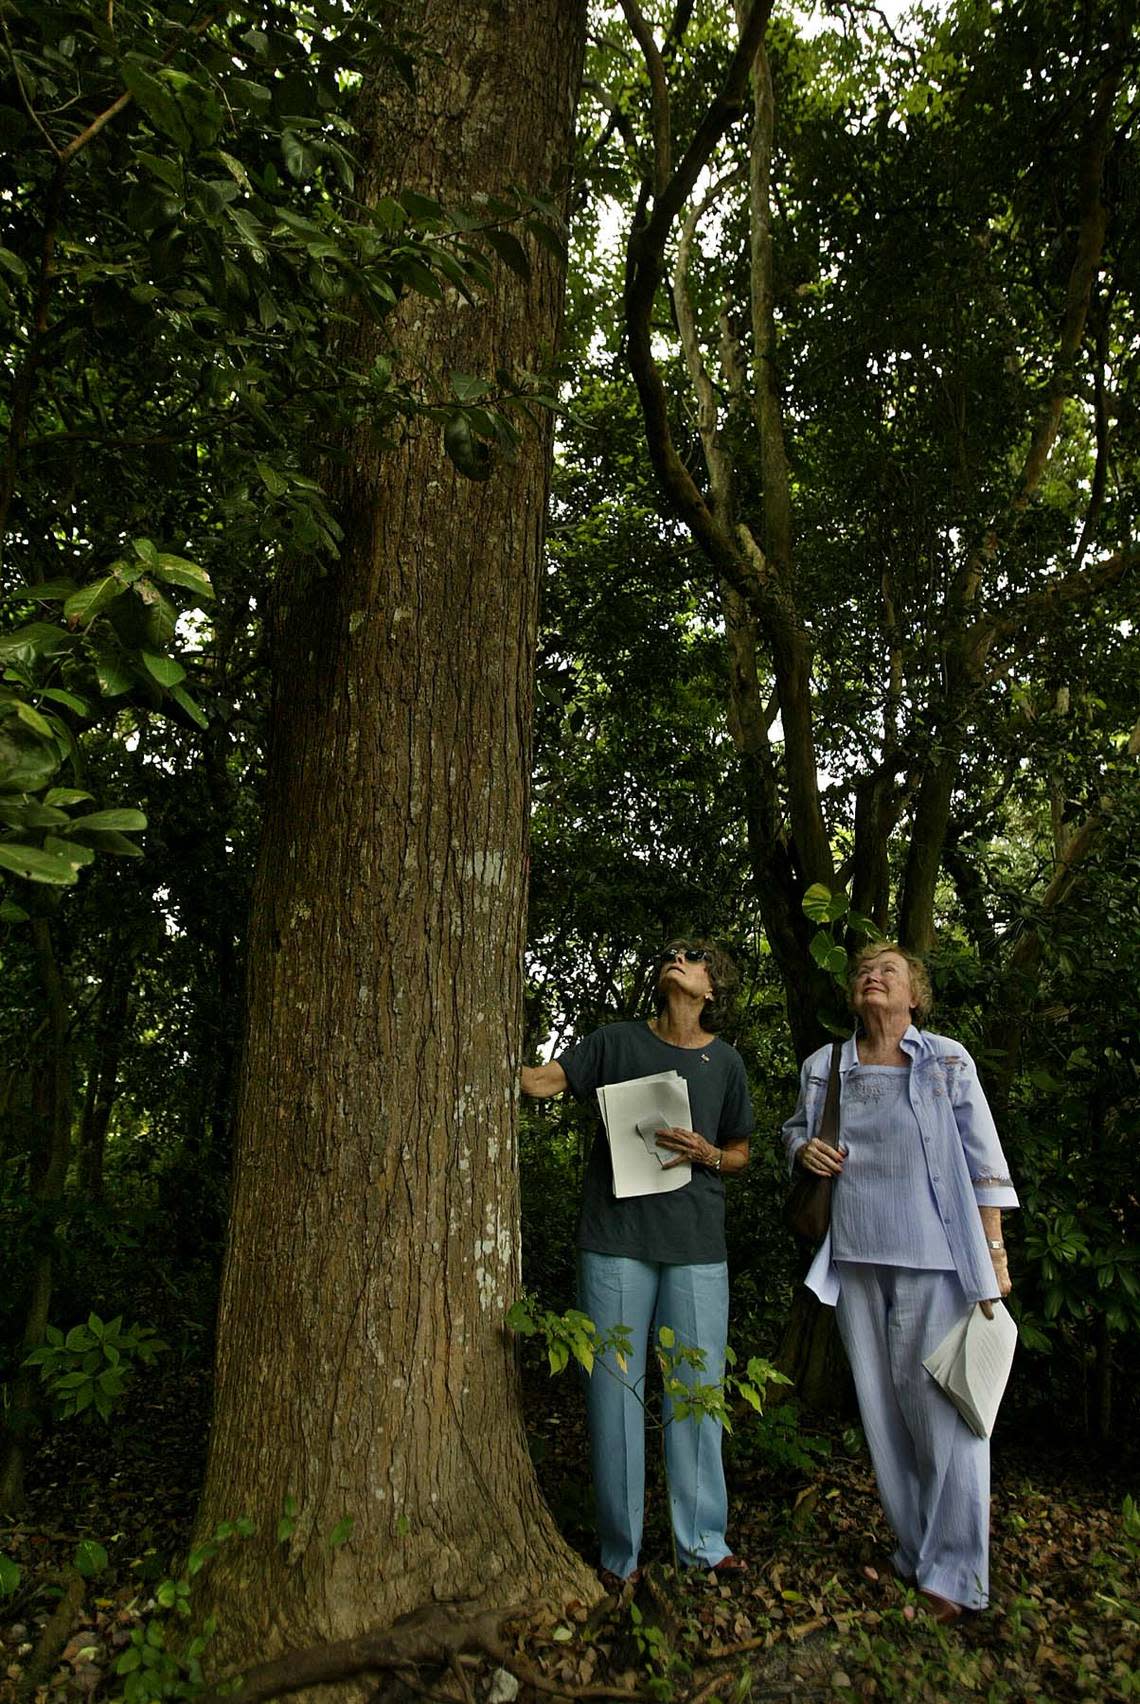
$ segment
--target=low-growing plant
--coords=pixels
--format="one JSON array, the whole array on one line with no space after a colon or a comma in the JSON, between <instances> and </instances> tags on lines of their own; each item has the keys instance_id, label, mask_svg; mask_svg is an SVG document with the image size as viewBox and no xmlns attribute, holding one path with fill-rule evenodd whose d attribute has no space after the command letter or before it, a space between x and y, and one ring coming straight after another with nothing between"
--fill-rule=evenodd
<instances>
[{"instance_id":1,"label":"low-growing plant","mask_svg":"<svg viewBox=\"0 0 1140 1704\"><path fill-rule=\"evenodd\" d=\"M168 1348L151 1327L135 1324L125 1328L121 1315L106 1323L92 1312L85 1323L73 1327L66 1333L53 1326L47 1326L46 1342L26 1357L25 1365L37 1367L42 1381L53 1399L57 1418L72 1418L84 1413L95 1414L107 1422L139 1364L151 1366L157 1355Z\"/></svg>"}]
</instances>

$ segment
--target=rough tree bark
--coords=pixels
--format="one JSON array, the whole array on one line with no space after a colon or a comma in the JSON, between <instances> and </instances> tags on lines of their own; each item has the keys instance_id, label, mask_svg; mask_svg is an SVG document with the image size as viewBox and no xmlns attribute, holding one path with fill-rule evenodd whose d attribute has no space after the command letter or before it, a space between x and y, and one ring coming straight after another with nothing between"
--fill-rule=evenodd
<instances>
[{"instance_id":1,"label":"rough tree bark","mask_svg":"<svg viewBox=\"0 0 1140 1704\"><path fill-rule=\"evenodd\" d=\"M598 1588L557 1534L537 1492L525 1444L505 1312L521 1285L514 1098L520 1033L527 803L538 572L549 465L549 432L531 431L513 465L499 465L485 484L463 480L443 456L438 429L426 424L385 450L362 428L329 480L345 530L341 559L328 578L297 562L282 589L275 627L275 706L264 832L253 902L232 1222L220 1310L216 1411L200 1528L245 1513L258 1522L258 1539L224 1549L208 1572L223 1658L237 1661L376 1628L434 1598L506 1604L541 1595L589 1599ZM586 21L581 0L539 0L523 9L477 0L431 0L417 9L418 93L382 79L363 96L369 196L412 188L453 204L512 185L539 193L566 173ZM408 300L395 335L405 372L443 386L449 371L483 374L547 364L559 332L564 266L537 246L528 283L506 272L485 302ZM273 1529L287 1495L300 1510L292 1537L276 1544ZM354 1521L347 1543L327 1542L343 1516ZM369 355L371 331L358 330L358 353Z\"/></svg>"}]
</instances>

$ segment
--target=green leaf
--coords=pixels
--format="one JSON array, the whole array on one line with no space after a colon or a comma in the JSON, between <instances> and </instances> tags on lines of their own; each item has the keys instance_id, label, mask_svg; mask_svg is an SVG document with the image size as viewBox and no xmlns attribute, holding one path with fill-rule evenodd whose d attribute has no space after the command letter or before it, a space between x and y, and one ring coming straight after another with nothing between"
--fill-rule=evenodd
<instances>
[{"instance_id":1,"label":"green leaf","mask_svg":"<svg viewBox=\"0 0 1140 1704\"><path fill-rule=\"evenodd\" d=\"M51 655L70 648L73 642L70 634L62 628L45 622L32 622L0 638L0 661L45 655Z\"/></svg>"},{"instance_id":2,"label":"green leaf","mask_svg":"<svg viewBox=\"0 0 1140 1704\"><path fill-rule=\"evenodd\" d=\"M30 914L10 899L2 899L0 903L0 923L13 924L18 924L28 921Z\"/></svg>"},{"instance_id":3,"label":"green leaf","mask_svg":"<svg viewBox=\"0 0 1140 1704\"><path fill-rule=\"evenodd\" d=\"M660 1346L667 1350L671 1350L675 1347L676 1341L676 1337L673 1328L666 1326L661 1326L658 1331L658 1341Z\"/></svg>"},{"instance_id":4,"label":"green leaf","mask_svg":"<svg viewBox=\"0 0 1140 1704\"><path fill-rule=\"evenodd\" d=\"M186 669L175 659L165 655L142 650L140 656L143 665L148 674L163 687L172 687L186 678Z\"/></svg>"},{"instance_id":5,"label":"green leaf","mask_svg":"<svg viewBox=\"0 0 1140 1704\"><path fill-rule=\"evenodd\" d=\"M484 239L511 271L524 280L529 280L531 273L530 260L522 244L513 233L503 230L492 228L482 232Z\"/></svg>"},{"instance_id":6,"label":"green leaf","mask_svg":"<svg viewBox=\"0 0 1140 1704\"><path fill-rule=\"evenodd\" d=\"M92 800L93 795L83 790L74 788L57 787L49 790L44 797L44 805L55 806L68 806Z\"/></svg>"},{"instance_id":7,"label":"green leaf","mask_svg":"<svg viewBox=\"0 0 1140 1704\"><path fill-rule=\"evenodd\" d=\"M102 1545L92 1539L86 1539L79 1542L74 1553L73 1564L77 1571L85 1578L93 1578L104 1571L108 1565L108 1553Z\"/></svg>"},{"instance_id":8,"label":"green leaf","mask_svg":"<svg viewBox=\"0 0 1140 1704\"><path fill-rule=\"evenodd\" d=\"M469 419L464 413L457 413L449 419L444 429L443 440L446 453L458 471L468 478L480 482L489 478L492 470L492 458L490 448L486 443L476 437Z\"/></svg>"},{"instance_id":9,"label":"green leaf","mask_svg":"<svg viewBox=\"0 0 1140 1704\"><path fill-rule=\"evenodd\" d=\"M520 1335L529 1336L534 1335L538 1328L526 1303L518 1299L507 1312L505 1323L509 1329Z\"/></svg>"},{"instance_id":10,"label":"green leaf","mask_svg":"<svg viewBox=\"0 0 1140 1704\"><path fill-rule=\"evenodd\" d=\"M32 706L21 700L15 703L15 713L18 718L35 733L42 738L49 740L53 739L53 730L50 723Z\"/></svg>"},{"instance_id":11,"label":"green leaf","mask_svg":"<svg viewBox=\"0 0 1140 1704\"><path fill-rule=\"evenodd\" d=\"M801 907L809 919L821 923L837 921L845 917L849 909L849 899L846 893L842 891L834 893L822 883L811 884L804 894Z\"/></svg>"},{"instance_id":12,"label":"green leaf","mask_svg":"<svg viewBox=\"0 0 1140 1704\"><path fill-rule=\"evenodd\" d=\"M53 601L66 598L74 594L78 589L76 582L70 578L57 578L52 580L37 583L28 587L26 595L37 601Z\"/></svg>"},{"instance_id":13,"label":"green leaf","mask_svg":"<svg viewBox=\"0 0 1140 1704\"><path fill-rule=\"evenodd\" d=\"M102 696L113 697L122 695L131 689L135 683L134 673L116 653L105 649L97 652L95 660L96 676Z\"/></svg>"},{"instance_id":14,"label":"green leaf","mask_svg":"<svg viewBox=\"0 0 1140 1704\"><path fill-rule=\"evenodd\" d=\"M416 191L410 189L402 192L399 199L403 207L413 222L421 226L436 224L444 221L446 217L445 210L439 202Z\"/></svg>"},{"instance_id":15,"label":"green leaf","mask_svg":"<svg viewBox=\"0 0 1140 1704\"><path fill-rule=\"evenodd\" d=\"M112 574L91 583L67 598L63 606L64 617L70 622L89 621L124 592L125 585L123 580Z\"/></svg>"},{"instance_id":16,"label":"green leaf","mask_svg":"<svg viewBox=\"0 0 1140 1704\"><path fill-rule=\"evenodd\" d=\"M256 465L257 473L272 496L283 496L288 490L288 482L278 469L263 461L258 461Z\"/></svg>"},{"instance_id":17,"label":"green leaf","mask_svg":"<svg viewBox=\"0 0 1140 1704\"><path fill-rule=\"evenodd\" d=\"M12 1596L18 1590L22 1577L20 1566L3 1554L0 1554L0 1597Z\"/></svg>"},{"instance_id":18,"label":"green leaf","mask_svg":"<svg viewBox=\"0 0 1140 1704\"><path fill-rule=\"evenodd\" d=\"M454 371L450 376L449 381L453 394L460 403L473 403L485 395L490 387L485 381L474 376Z\"/></svg>"},{"instance_id":19,"label":"green leaf","mask_svg":"<svg viewBox=\"0 0 1140 1704\"><path fill-rule=\"evenodd\" d=\"M77 866L70 861L35 847L5 841L0 843L0 869L5 869L28 880L56 886L74 885L77 879Z\"/></svg>"},{"instance_id":20,"label":"green leaf","mask_svg":"<svg viewBox=\"0 0 1140 1704\"><path fill-rule=\"evenodd\" d=\"M153 571L158 578L196 592L202 597L212 600L215 594L208 573L196 563L168 553L160 553Z\"/></svg>"},{"instance_id":21,"label":"green leaf","mask_svg":"<svg viewBox=\"0 0 1140 1704\"><path fill-rule=\"evenodd\" d=\"M180 684L170 688L170 696L191 718L200 728L205 729L208 725L207 717L198 705L190 696Z\"/></svg>"},{"instance_id":22,"label":"green leaf","mask_svg":"<svg viewBox=\"0 0 1140 1704\"><path fill-rule=\"evenodd\" d=\"M86 831L95 830L103 831L112 830L123 832L137 832L147 828L147 819L144 813L134 808L114 808L91 813L72 822L72 831L81 829Z\"/></svg>"},{"instance_id":23,"label":"green leaf","mask_svg":"<svg viewBox=\"0 0 1140 1704\"><path fill-rule=\"evenodd\" d=\"M78 716L85 718L90 715L90 708L86 702L74 694L60 688L45 688L40 695L51 702L59 704L68 709Z\"/></svg>"},{"instance_id":24,"label":"green leaf","mask_svg":"<svg viewBox=\"0 0 1140 1704\"><path fill-rule=\"evenodd\" d=\"M345 1516L333 1529L329 1536L328 1541L329 1547L336 1548L342 1545L350 1538L354 1524L354 1516Z\"/></svg>"}]
</instances>

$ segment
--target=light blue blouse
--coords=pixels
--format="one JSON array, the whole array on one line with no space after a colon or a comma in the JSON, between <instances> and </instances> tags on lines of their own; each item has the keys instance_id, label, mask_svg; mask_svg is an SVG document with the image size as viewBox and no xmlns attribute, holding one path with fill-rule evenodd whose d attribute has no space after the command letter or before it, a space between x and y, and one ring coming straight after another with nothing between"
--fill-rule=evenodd
<instances>
[{"instance_id":1,"label":"light blue blouse","mask_svg":"<svg viewBox=\"0 0 1140 1704\"><path fill-rule=\"evenodd\" d=\"M993 1268L977 1207L1013 1208L1019 1205L989 1107L980 1085L974 1060L958 1042L911 1025L901 1039L901 1048L911 1059L907 1085L909 1104L917 1123L926 1174L949 1245L954 1267L968 1300L988 1299L996 1294ZM819 1130L832 1051L827 1045L803 1062L796 1110L782 1128L790 1167L794 1165L799 1149ZM828 1233L805 1280L823 1302L833 1306L840 1290ZM844 1099L851 1073L860 1069L855 1035L845 1041L840 1058L840 1128L842 1140Z\"/></svg>"},{"instance_id":2,"label":"light blue blouse","mask_svg":"<svg viewBox=\"0 0 1140 1704\"><path fill-rule=\"evenodd\" d=\"M954 1270L948 1238L927 1173L920 1127L908 1097L909 1066L858 1065L842 1078L841 1138L847 1153L843 1174L834 1181L831 1215L832 1259L900 1266L923 1270Z\"/></svg>"}]
</instances>

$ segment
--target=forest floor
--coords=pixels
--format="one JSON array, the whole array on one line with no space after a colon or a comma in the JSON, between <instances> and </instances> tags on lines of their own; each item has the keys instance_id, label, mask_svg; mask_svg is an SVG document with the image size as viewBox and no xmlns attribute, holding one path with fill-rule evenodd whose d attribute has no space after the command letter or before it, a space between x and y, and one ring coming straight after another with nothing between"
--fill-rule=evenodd
<instances>
[{"instance_id":1,"label":"forest floor","mask_svg":"<svg viewBox=\"0 0 1140 1704\"><path fill-rule=\"evenodd\" d=\"M522 1704L544 1697L642 1699L659 1704L759 1704L766 1700L985 1700L987 1704L1043 1704L1140 1698L1140 1520L1124 1506L1131 1486L1118 1466L1063 1445L1059 1417L1052 1437L1030 1438L1015 1420L995 1448L991 1608L944 1630L924 1615L917 1597L894 1581L885 1560L890 1544L859 1432L837 1424L821 1433L799 1464L787 1459L792 1442L777 1429L742 1425L728 1447L733 1542L751 1570L731 1586L699 1574L678 1578L670 1567L660 1485L652 1486L643 1580L633 1592L528 1628L521 1642ZM60 1429L35 1457L24 1518L0 1525L0 1553L21 1570L0 1599L0 1700L14 1704L94 1704L123 1698L125 1681L114 1672L124 1653L144 1641L161 1648L163 1582L186 1545L201 1471L207 1380L160 1378L126 1423ZM583 1408L572 1382L528 1382L527 1407L532 1449L548 1500L570 1542L592 1555ZM468 1703L511 1704L516 1680L484 1660L467 1671ZM191 1697L168 1665L169 1697ZM425 1694L441 1699L450 1688L432 1678Z\"/></svg>"}]
</instances>

